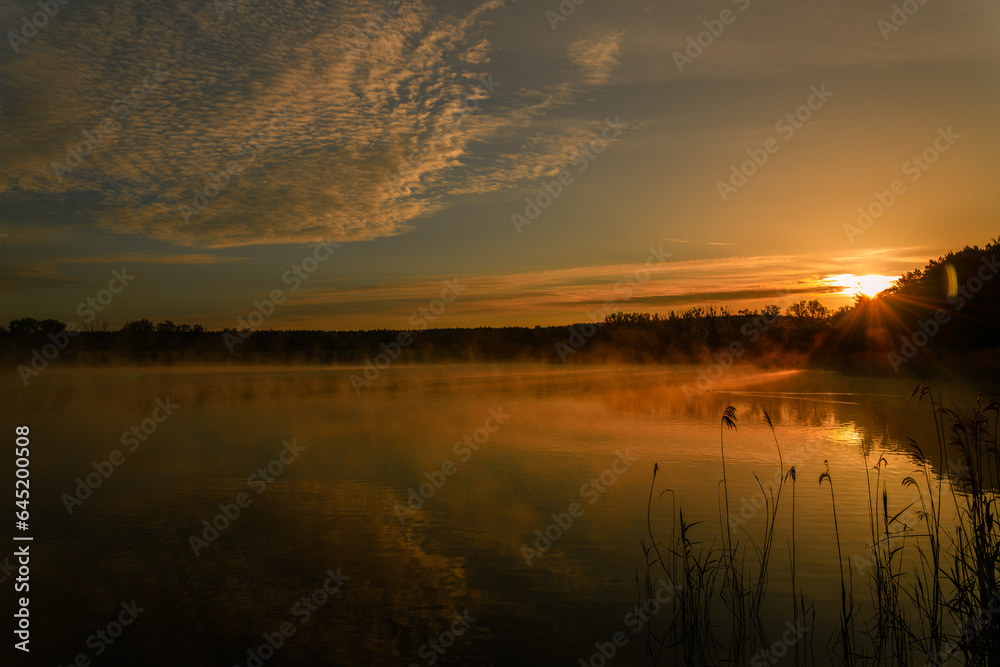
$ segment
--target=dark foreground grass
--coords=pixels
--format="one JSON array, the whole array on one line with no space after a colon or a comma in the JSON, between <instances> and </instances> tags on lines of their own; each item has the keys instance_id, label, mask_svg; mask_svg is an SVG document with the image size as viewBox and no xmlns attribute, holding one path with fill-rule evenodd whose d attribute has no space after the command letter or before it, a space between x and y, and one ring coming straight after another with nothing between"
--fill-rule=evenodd
<instances>
[{"instance_id":1,"label":"dark foreground grass","mask_svg":"<svg viewBox=\"0 0 1000 667\"><path fill-rule=\"evenodd\" d=\"M912 397L929 399L941 472L934 475L920 442L909 441L920 463L918 472L901 483L916 500L900 508L890 509L899 488L891 489L881 474L887 460L881 456L874 463L865 456L870 530L869 552L858 578L842 553L835 480L828 468L817 480L830 491L830 526L836 539L840 587L840 608L836 610L837 623L827 638L810 631L795 633L794 628L815 628L816 611L796 577L795 497L796 467L785 468L777 436L767 411L761 412L773 435L781 474L776 484L764 485L753 475L765 499L763 532L732 532L725 464L725 431L737 429L735 408L727 407L720 420L720 452L723 472L719 501L720 523L718 532L689 521L670 489L655 493L658 466L654 466L647 510L647 536L641 540L645 566L635 577L640 608L653 604L654 584L662 578L674 585L676 593L647 626L647 652L654 665L754 665L791 664L1000 666L1000 517L997 512L1000 459L997 454L998 402L978 400L969 413L941 404L925 385L919 385ZM779 518L789 530L788 571L792 582L789 632L771 637L761 612L768 595L769 573L774 566L774 532ZM669 493L671 522L668 535L653 535L654 493L657 501Z\"/></svg>"}]
</instances>

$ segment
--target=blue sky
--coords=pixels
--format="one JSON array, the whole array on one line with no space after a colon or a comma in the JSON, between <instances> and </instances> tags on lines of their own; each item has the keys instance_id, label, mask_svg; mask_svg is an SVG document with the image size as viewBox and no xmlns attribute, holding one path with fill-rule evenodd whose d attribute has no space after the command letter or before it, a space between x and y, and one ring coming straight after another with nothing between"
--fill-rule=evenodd
<instances>
[{"instance_id":1,"label":"blue sky","mask_svg":"<svg viewBox=\"0 0 1000 667\"><path fill-rule=\"evenodd\" d=\"M342 244L277 311L267 326L342 328L405 327L410 314L437 296L444 280L457 278L470 287L442 314L436 325L558 324L584 321L593 305L613 299L624 310L662 311L702 304L754 307L786 293L838 305L850 301L850 276L896 276L942 253L996 237L1000 48L996 39L1000 8L983 0L908 5L917 10L893 26L893 3L583 1L565 20L553 21L559 2L153 2L67 2L34 33L25 26L40 6L20 0L0 7L5 43L0 50L0 234L0 309L6 315L76 319L76 304L106 286L112 270L125 267L138 278L101 313L114 326L139 316L227 327L282 283L280 276L324 239ZM860 236L844 230L898 179L903 191ZM719 184L771 140L777 149L723 200ZM513 222L565 169L571 180L529 226ZM651 247L669 255L624 300L615 285L644 265ZM914 180L906 165L948 131L954 138ZM99 132L101 141L73 167L72 151ZM627 124L615 141L600 144L609 120ZM830 98L801 111L821 86Z\"/></svg>"}]
</instances>

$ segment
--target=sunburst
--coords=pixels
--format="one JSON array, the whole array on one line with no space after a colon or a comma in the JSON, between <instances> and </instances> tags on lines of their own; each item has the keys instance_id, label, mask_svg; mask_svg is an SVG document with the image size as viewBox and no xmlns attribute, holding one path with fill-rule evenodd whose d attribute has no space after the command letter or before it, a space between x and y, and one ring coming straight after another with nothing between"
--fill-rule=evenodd
<instances>
[{"instance_id":1,"label":"sunburst","mask_svg":"<svg viewBox=\"0 0 1000 667\"><path fill-rule=\"evenodd\" d=\"M850 274L839 274L828 277L830 284L841 287L844 294L859 295L872 298L893 285L899 276L891 276L875 274L858 275Z\"/></svg>"}]
</instances>

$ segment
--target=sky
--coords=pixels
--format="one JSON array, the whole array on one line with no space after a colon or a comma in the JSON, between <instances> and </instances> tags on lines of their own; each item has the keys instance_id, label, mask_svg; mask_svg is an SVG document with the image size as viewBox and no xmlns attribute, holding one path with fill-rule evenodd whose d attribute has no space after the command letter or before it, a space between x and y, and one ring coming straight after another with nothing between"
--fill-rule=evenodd
<instances>
[{"instance_id":1,"label":"sky","mask_svg":"<svg viewBox=\"0 0 1000 667\"><path fill-rule=\"evenodd\" d=\"M433 326L559 325L593 320L612 310L659 312L711 305L737 309L816 298L833 308L851 302L860 275L867 291L950 250L987 242L997 235L1000 77L1000 5L984 0L825 3L786 1L539 0L334 2L330 0L53 1L46 15L35 1L14 0L0 9L0 320L26 316L81 322L89 297L112 328L139 317L227 328L259 308L272 328L408 328L413 314L434 307Z\"/></svg>"}]
</instances>

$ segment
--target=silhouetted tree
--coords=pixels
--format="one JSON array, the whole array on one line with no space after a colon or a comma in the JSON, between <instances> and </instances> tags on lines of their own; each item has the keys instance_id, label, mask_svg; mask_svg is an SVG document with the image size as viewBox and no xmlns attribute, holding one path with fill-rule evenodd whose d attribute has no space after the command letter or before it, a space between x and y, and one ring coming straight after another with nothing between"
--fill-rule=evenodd
<instances>
[{"instance_id":1,"label":"silhouetted tree","mask_svg":"<svg viewBox=\"0 0 1000 667\"><path fill-rule=\"evenodd\" d=\"M121 331L128 334L147 336L154 332L154 325L149 319L143 318L142 319L129 321L122 326Z\"/></svg>"},{"instance_id":2,"label":"silhouetted tree","mask_svg":"<svg viewBox=\"0 0 1000 667\"><path fill-rule=\"evenodd\" d=\"M9 324L9 330L12 335L17 336L24 336L33 335L39 332L40 328L40 323L37 319L29 317L12 319Z\"/></svg>"},{"instance_id":3,"label":"silhouetted tree","mask_svg":"<svg viewBox=\"0 0 1000 667\"><path fill-rule=\"evenodd\" d=\"M170 320L165 320L155 325L155 330L157 334L166 335L172 334L178 331L178 327Z\"/></svg>"}]
</instances>

